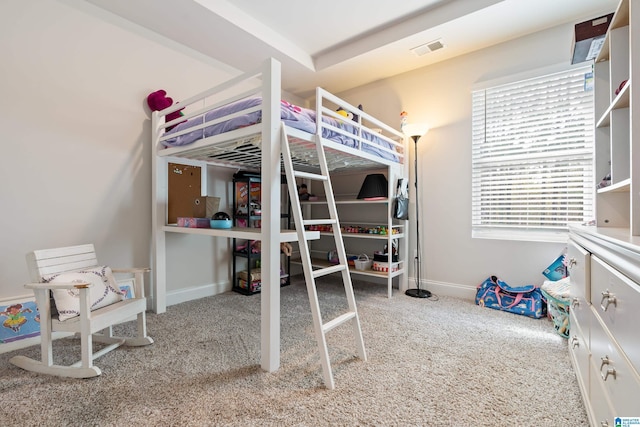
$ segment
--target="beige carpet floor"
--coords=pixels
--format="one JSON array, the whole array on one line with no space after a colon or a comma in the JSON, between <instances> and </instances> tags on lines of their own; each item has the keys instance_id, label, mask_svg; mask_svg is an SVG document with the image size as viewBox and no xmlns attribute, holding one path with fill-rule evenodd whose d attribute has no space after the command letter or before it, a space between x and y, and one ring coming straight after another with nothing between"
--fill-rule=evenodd
<instances>
[{"instance_id":1,"label":"beige carpet floor","mask_svg":"<svg viewBox=\"0 0 640 427\"><path fill-rule=\"evenodd\" d=\"M549 319L537 320L476 306L473 302L447 297L426 300L410 298L395 290L393 299L387 299L385 286L356 281L354 285L368 357L367 363L357 359L349 324L329 332L328 339L336 386L332 391L324 387L306 291L302 281L281 289L281 368L273 374L260 369L260 296L246 296L231 292L169 307L165 314L148 314L148 330L156 343L145 348L120 348L95 361L104 374L97 378L81 380L59 378L26 372L7 362L16 353L39 358L39 346L0 355L0 420L3 425L60 426L487 426L588 426L588 422L564 339L556 334ZM346 305L341 282L326 279L319 287L324 320L343 312ZM76 351L74 339L56 340L55 355ZM76 361L68 357L58 357L58 361ZM131 331L131 323L119 327Z\"/></svg>"}]
</instances>

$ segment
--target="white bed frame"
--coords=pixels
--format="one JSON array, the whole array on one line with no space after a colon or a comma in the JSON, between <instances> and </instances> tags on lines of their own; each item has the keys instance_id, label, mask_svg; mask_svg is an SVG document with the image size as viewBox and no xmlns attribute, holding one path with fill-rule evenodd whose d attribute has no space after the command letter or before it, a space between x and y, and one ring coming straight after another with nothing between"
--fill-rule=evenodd
<instances>
[{"instance_id":1,"label":"white bed frame","mask_svg":"<svg viewBox=\"0 0 640 427\"><path fill-rule=\"evenodd\" d=\"M244 74L178 103L167 109L152 115L152 181L153 186L152 203L153 240L152 245L152 308L157 313L166 312L166 232L173 232L255 240L262 240L261 263L262 286L261 291L261 367L271 373L279 368L280 338L280 242L297 241L296 231L281 230L281 136L282 123L280 118L281 74L280 63L270 58L256 72ZM168 186L167 166L169 162L198 166L206 170L206 165L223 166L248 170L259 170L261 174L262 213L261 228L203 229L177 227L167 224ZM379 169L387 167L397 176L407 178L408 170L405 166L407 141L401 133L348 103L319 88L316 92L316 117L327 116L342 119L335 111L337 105L361 117L355 125L362 131L380 132L380 136L395 146L399 162L390 161L334 142L323 140L330 169ZM262 105L219 119L223 121L240 114L262 109L262 123L207 138L185 146L165 148L162 142L166 128L187 119L200 116L213 109L231 102L253 95L262 96ZM314 138L312 134L285 126L293 156L304 160L301 164L313 170L317 165L316 160L308 154L316 154ZM235 151L236 147L246 143L258 144L260 148L251 153ZM186 112L184 117L165 123L165 116L184 107ZM189 132L214 123L209 122L183 132ZM389 178L390 194L395 190L393 181ZM368 143L364 138L358 138L361 145ZM206 173L202 181L206 188ZM319 126L317 133L322 134Z\"/></svg>"}]
</instances>

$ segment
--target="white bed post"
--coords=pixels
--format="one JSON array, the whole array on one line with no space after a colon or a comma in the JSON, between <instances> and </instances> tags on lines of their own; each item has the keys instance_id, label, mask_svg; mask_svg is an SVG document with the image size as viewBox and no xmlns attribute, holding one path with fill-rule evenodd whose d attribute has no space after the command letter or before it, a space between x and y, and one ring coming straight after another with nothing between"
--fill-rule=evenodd
<instances>
[{"instance_id":1,"label":"white bed post","mask_svg":"<svg viewBox=\"0 0 640 427\"><path fill-rule=\"evenodd\" d=\"M161 119L158 112L153 112L152 115L152 189L152 233L151 264L151 289L152 308L155 313L164 313L166 310L166 240L163 228L166 223L168 196L167 166L168 162L166 158L157 155L159 141L158 140L158 127L164 122L164 118Z\"/></svg>"},{"instance_id":2,"label":"white bed post","mask_svg":"<svg viewBox=\"0 0 640 427\"><path fill-rule=\"evenodd\" d=\"M408 266L412 259L409 253L409 248L408 244L409 236L409 220L397 220L397 223L403 226L400 231L406 236L398 241L398 249L399 259L403 259L404 265L405 273L399 276L398 283L399 292L404 293L408 288L408 280L407 276ZM389 175L389 190L390 200L393 201L396 194L398 179L402 178L405 185L408 185L408 168L393 165L388 167ZM393 216L393 203L388 203L388 229L392 231L392 226L394 221ZM392 248L395 238L393 233L388 233L388 240L389 256L391 260L393 256ZM388 297L392 298L392 292L393 274L387 275L388 287ZM403 145L404 149L403 153L407 153L407 147L405 140Z\"/></svg>"},{"instance_id":3,"label":"white bed post","mask_svg":"<svg viewBox=\"0 0 640 427\"><path fill-rule=\"evenodd\" d=\"M281 64L272 58L264 63L262 77L263 75L262 146L261 173L262 221L261 226L261 274L262 278L261 297L261 368L269 372L275 371L279 368L280 360L280 249L281 175L280 166L281 144L279 133L280 128Z\"/></svg>"}]
</instances>

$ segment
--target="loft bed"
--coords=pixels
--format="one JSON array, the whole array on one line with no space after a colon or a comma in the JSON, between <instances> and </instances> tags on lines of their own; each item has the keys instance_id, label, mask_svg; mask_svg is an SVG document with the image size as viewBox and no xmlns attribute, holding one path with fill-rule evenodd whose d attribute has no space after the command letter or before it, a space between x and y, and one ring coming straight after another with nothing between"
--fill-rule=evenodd
<instances>
[{"instance_id":1,"label":"loft bed","mask_svg":"<svg viewBox=\"0 0 640 427\"><path fill-rule=\"evenodd\" d=\"M279 100L279 117L290 140L293 161L296 168L319 169L315 147L315 136L320 135L324 146L329 170L378 168L382 165L402 165L404 161L404 148L403 135L389 126L324 90L317 87L316 92L317 105L315 111L291 104L285 100ZM157 155L207 162L215 165L255 169L261 158L263 109L268 107L267 98L260 87L210 105L158 126L154 135L154 143L160 145ZM173 111L199 103L210 94L206 91L158 114L160 118ZM337 105L348 114L354 115L356 119L348 119L327 105ZM318 125L318 117L322 118Z\"/></svg>"},{"instance_id":2,"label":"loft bed","mask_svg":"<svg viewBox=\"0 0 640 427\"><path fill-rule=\"evenodd\" d=\"M166 310L166 267L167 261L165 233L173 232L262 241L261 335L262 339L261 366L268 371L275 371L279 365L279 322L280 318L279 289L280 242L297 241L296 230L281 230L280 225L280 200L282 166L280 157L282 140L286 133L295 169L316 172L319 168L316 146L317 137L321 140L330 171L388 169L395 171L394 176L405 177L406 143L404 136L397 130L320 88L316 90L315 109L303 108L282 100L280 63L271 58L256 72L244 74L152 114L153 248L152 309L159 314ZM198 166L211 165L259 172L261 176L262 226L258 229L241 228L219 229L185 228L167 224L167 167L169 162ZM181 109L184 116L167 122L164 117ZM338 108L354 116L355 120L337 112ZM319 237L319 232L309 232L314 239Z\"/></svg>"}]
</instances>

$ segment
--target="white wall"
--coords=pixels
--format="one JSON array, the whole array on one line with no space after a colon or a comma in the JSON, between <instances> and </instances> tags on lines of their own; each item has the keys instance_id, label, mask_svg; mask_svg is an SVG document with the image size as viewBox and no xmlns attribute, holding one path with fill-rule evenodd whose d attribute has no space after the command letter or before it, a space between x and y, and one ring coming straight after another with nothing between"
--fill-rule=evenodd
<instances>
[{"instance_id":1,"label":"white wall","mask_svg":"<svg viewBox=\"0 0 640 427\"><path fill-rule=\"evenodd\" d=\"M150 266L151 212L150 123L145 96L161 87L176 99L189 96L233 75L233 70L193 53L180 53L168 41L152 36L80 0L0 1L0 91L3 97L0 107L0 143L3 161L0 170L0 225L2 232L0 251L0 299L31 294L21 286L29 280L24 256L30 250L94 242L100 261L113 266ZM179 236L176 252L182 244L195 247L194 256L202 263L189 263L188 276L180 264L169 272L169 287L196 286L228 281L228 263L214 264L222 242L191 236Z\"/></svg>"},{"instance_id":2,"label":"white wall","mask_svg":"<svg viewBox=\"0 0 640 427\"><path fill-rule=\"evenodd\" d=\"M471 239L471 89L477 83L552 65L570 63L572 25L565 25L457 58L380 81L339 94L354 104L363 103L365 111L399 126L399 113L404 110L408 112L410 122L427 122L431 127L430 132L419 141L418 149L420 224L423 258L422 278L427 280L426 288L437 292L473 297L475 286L492 274L511 284L541 283L546 279L541 273L564 248L563 244ZM413 151L412 147L411 174L411 187L413 191ZM415 243L411 242L410 247L415 249Z\"/></svg>"},{"instance_id":3,"label":"white wall","mask_svg":"<svg viewBox=\"0 0 640 427\"><path fill-rule=\"evenodd\" d=\"M163 88L176 99L189 96L234 74L234 70L191 52L181 53L173 43L150 34L80 0L0 1L0 66L2 70L0 116L3 165L0 169L0 186L2 241L0 248L0 299L29 294L20 286L29 280L23 255L34 249L93 242L103 263L118 266L149 266L151 201L150 156L150 123L144 100L149 92ZM363 103L367 112L399 125L399 111L408 110L412 121L428 121L433 129L420 143L421 219L426 277L432 290L446 292L439 285L459 286L467 293L491 273L510 283L542 282L541 272L561 250L564 245L471 239L470 223L470 89L477 82L525 70L568 61L572 27L566 26L345 92L344 96L354 104ZM229 268L219 254L228 247L228 242L196 236L170 236L168 252L172 261L167 275L170 293L186 288L218 285L228 280ZM182 250L186 245L194 249L189 255Z\"/></svg>"}]
</instances>

